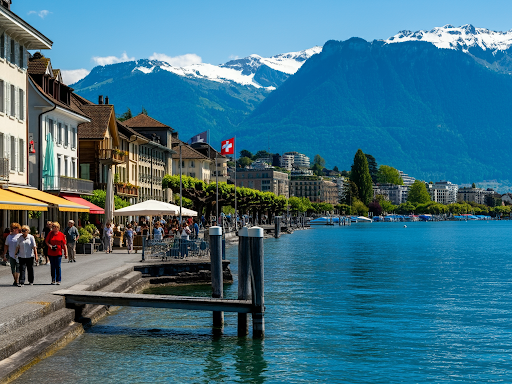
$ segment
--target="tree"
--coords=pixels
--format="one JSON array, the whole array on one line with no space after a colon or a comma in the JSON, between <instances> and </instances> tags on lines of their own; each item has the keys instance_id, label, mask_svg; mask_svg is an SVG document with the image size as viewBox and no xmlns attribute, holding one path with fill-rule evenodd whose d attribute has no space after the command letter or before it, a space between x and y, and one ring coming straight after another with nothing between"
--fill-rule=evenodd
<instances>
[{"instance_id":1,"label":"tree","mask_svg":"<svg viewBox=\"0 0 512 384\"><path fill-rule=\"evenodd\" d=\"M85 199L98 206L102 208L105 208L106 195L106 191L104 190L94 190L92 196L84 196ZM116 195L114 195L114 206L116 210L119 209L126 207L130 205L130 203L124 200L120 197Z\"/></svg>"},{"instance_id":2,"label":"tree","mask_svg":"<svg viewBox=\"0 0 512 384\"><path fill-rule=\"evenodd\" d=\"M319 165L320 165L322 169L325 167L325 159L324 159L318 154L317 153L314 157L314 165L318 164Z\"/></svg>"},{"instance_id":3,"label":"tree","mask_svg":"<svg viewBox=\"0 0 512 384\"><path fill-rule=\"evenodd\" d=\"M371 202L373 195L373 190L372 181L369 170L367 158L360 148L356 153L354 158L354 162L351 169L351 174L350 179L357 185L359 198L365 206Z\"/></svg>"},{"instance_id":4,"label":"tree","mask_svg":"<svg viewBox=\"0 0 512 384\"><path fill-rule=\"evenodd\" d=\"M356 200L352 205L352 212L358 215L363 216L367 216L368 212L368 207L360 201L358 200Z\"/></svg>"},{"instance_id":5,"label":"tree","mask_svg":"<svg viewBox=\"0 0 512 384\"><path fill-rule=\"evenodd\" d=\"M256 154L252 156L252 160L256 160L259 158L268 158L272 159L272 154L269 152L265 150L261 150L256 153Z\"/></svg>"},{"instance_id":6,"label":"tree","mask_svg":"<svg viewBox=\"0 0 512 384\"><path fill-rule=\"evenodd\" d=\"M315 163L311 168L312 169L314 174L318 176L322 176L324 175L323 171L323 167L320 165Z\"/></svg>"},{"instance_id":7,"label":"tree","mask_svg":"<svg viewBox=\"0 0 512 384\"><path fill-rule=\"evenodd\" d=\"M426 187L425 183L419 180L415 180L415 181L411 186L408 195L407 201L411 203L416 205L426 203L432 200L431 199Z\"/></svg>"},{"instance_id":8,"label":"tree","mask_svg":"<svg viewBox=\"0 0 512 384\"><path fill-rule=\"evenodd\" d=\"M126 112L120 115L118 118L119 121L124 121L129 119L133 117L132 113L129 107Z\"/></svg>"},{"instance_id":9,"label":"tree","mask_svg":"<svg viewBox=\"0 0 512 384\"><path fill-rule=\"evenodd\" d=\"M143 107L145 106L142 106L142 109L141 114L143 114L147 116L148 114L147 110Z\"/></svg>"},{"instance_id":10,"label":"tree","mask_svg":"<svg viewBox=\"0 0 512 384\"><path fill-rule=\"evenodd\" d=\"M377 174L377 181L382 184L386 184L403 185L403 181L400 175L399 171L392 167L385 165L380 165Z\"/></svg>"},{"instance_id":11,"label":"tree","mask_svg":"<svg viewBox=\"0 0 512 384\"><path fill-rule=\"evenodd\" d=\"M472 183L472 188L475 189L476 188L476 184L474 183Z\"/></svg>"},{"instance_id":12,"label":"tree","mask_svg":"<svg viewBox=\"0 0 512 384\"><path fill-rule=\"evenodd\" d=\"M334 172L340 172L337 166L334 166L333 169Z\"/></svg>"},{"instance_id":13,"label":"tree","mask_svg":"<svg viewBox=\"0 0 512 384\"><path fill-rule=\"evenodd\" d=\"M378 169L376 160L373 156L369 154L365 154L365 156L368 162L368 164L370 175L372 179L373 184L376 184L377 182L377 175Z\"/></svg>"},{"instance_id":14,"label":"tree","mask_svg":"<svg viewBox=\"0 0 512 384\"><path fill-rule=\"evenodd\" d=\"M252 159L253 155L251 152L245 149L244 149L240 151L240 158L245 157L246 157L250 159Z\"/></svg>"},{"instance_id":15,"label":"tree","mask_svg":"<svg viewBox=\"0 0 512 384\"><path fill-rule=\"evenodd\" d=\"M358 198L358 189L355 183L350 180L346 180L343 186L343 192L342 194L341 203L344 203L350 206L354 200Z\"/></svg>"},{"instance_id":16,"label":"tree","mask_svg":"<svg viewBox=\"0 0 512 384\"><path fill-rule=\"evenodd\" d=\"M248 157L242 157L237 160L238 166L244 168L252 164L252 160Z\"/></svg>"},{"instance_id":17,"label":"tree","mask_svg":"<svg viewBox=\"0 0 512 384\"><path fill-rule=\"evenodd\" d=\"M374 201L370 203L368 207L370 213L371 212L373 215L374 216L379 216L382 214L383 210L381 206L377 200L374 200Z\"/></svg>"}]
</instances>

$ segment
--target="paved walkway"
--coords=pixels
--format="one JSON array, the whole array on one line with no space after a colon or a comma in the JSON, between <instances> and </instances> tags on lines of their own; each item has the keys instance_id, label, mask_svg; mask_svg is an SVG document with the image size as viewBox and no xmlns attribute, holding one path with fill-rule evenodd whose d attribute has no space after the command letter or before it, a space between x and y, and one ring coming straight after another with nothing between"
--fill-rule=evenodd
<instances>
[{"instance_id":1,"label":"paved walkway","mask_svg":"<svg viewBox=\"0 0 512 384\"><path fill-rule=\"evenodd\" d=\"M0 265L0 308L7 307L22 302L29 301L44 293L50 293L59 289L64 289L80 283L87 279L97 275L122 266L127 263L138 263L142 257L140 251L136 254L132 253L128 254L126 249L121 250L115 250L110 255L103 252L98 252L91 255L76 255L76 262L72 263L68 263L67 259L62 258L62 280L61 285L51 285L50 265L41 265L33 268L35 277L33 286L26 285L22 287L12 286L13 280L10 267Z\"/></svg>"}]
</instances>

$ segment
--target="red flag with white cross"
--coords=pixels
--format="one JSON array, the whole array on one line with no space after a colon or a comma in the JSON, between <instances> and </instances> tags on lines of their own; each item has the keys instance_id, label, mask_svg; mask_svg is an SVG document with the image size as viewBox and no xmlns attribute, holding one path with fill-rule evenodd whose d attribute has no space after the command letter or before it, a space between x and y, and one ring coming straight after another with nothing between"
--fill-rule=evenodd
<instances>
[{"instance_id":1,"label":"red flag with white cross","mask_svg":"<svg viewBox=\"0 0 512 384\"><path fill-rule=\"evenodd\" d=\"M234 154L234 142L235 138L233 136L233 138L223 141L222 140L221 151L221 155L225 155Z\"/></svg>"}]
</instances>

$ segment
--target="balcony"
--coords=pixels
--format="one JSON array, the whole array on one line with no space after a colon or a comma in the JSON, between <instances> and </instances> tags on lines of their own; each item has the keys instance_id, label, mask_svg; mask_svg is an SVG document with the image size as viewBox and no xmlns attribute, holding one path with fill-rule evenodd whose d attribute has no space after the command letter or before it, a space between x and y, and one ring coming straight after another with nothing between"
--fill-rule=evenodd
<instances>
[{"instance_id":1,"label":"balcony","mask_svg":"<svg viewBox=\"0 0 512 384\"><path fill-rule=\"evenodd\" d=\"M99 151L99 160L104 164L109 165L122 164L126 162L127 156L128 153L124 151L116 149L102 149L100 150Z\"/></svg>"},{"instance_id":2,"label":"balcony","mask_svg":"<svg viewBox=\"0 0 512 384\"><path fill-rule=\"evenodd\" d=\"M74 178L63 176L54 176L50 177L43 177L42 182L42 191L49 191L70 192L88 195L93 195L93 188L94 184L93 181L89 180Z\"/></svg>"},{"instance_id":3,"label":"balcony","mask_svg":"<svg viewBox=\"0 0 512 384\"><path fill-rule=\"evenodd\" d=\"M138 195L138 188L132 185L128 184L120 183L116 183L115 186L115 191L117 195L125 196L130 197L137 197Z\"/></svg>"}]
</instances>

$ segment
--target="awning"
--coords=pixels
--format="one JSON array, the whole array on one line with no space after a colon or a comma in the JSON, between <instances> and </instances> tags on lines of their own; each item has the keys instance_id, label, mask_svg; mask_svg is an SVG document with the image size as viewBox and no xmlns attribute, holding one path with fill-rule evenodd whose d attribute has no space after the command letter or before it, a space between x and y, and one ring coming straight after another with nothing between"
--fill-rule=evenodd
<instances>
[{"instance_id":1,"label":"awning","mask_svg":"<svg viewBox=\"0 0 512 384\"><path fill-rule=\"evenodd\" d=\"M59 211L64 212L89 212L89 207L87 206L76 204L57 196L44 192L35 189L14 187L9 187L8 190L17 194L41 201L54 206L58 207Z\"/></svg>"},{"instance_id":2,"label":"awning","mask_svg":"<svg viewBox=\"0 0 512 384\"><path fill-rule=\"evenodd\" d=\"M105 213L104 209L76 195L69 195L61 193L60 196L67 200L68 200L77 204L78 204L89 207L90 211L90 214L103 214Z\"/></svg>"},{"instance_id":3,"label":"awning","mask_svg":"<svg viewBox=\"0 0 512 384\"><path fill-rule=\"evenodd\" d=\"M22 210L43 211L47 211L48 205L37 200L32 199L0 188L0 209L5 210Z\"/></svg>"}]
</instances>

